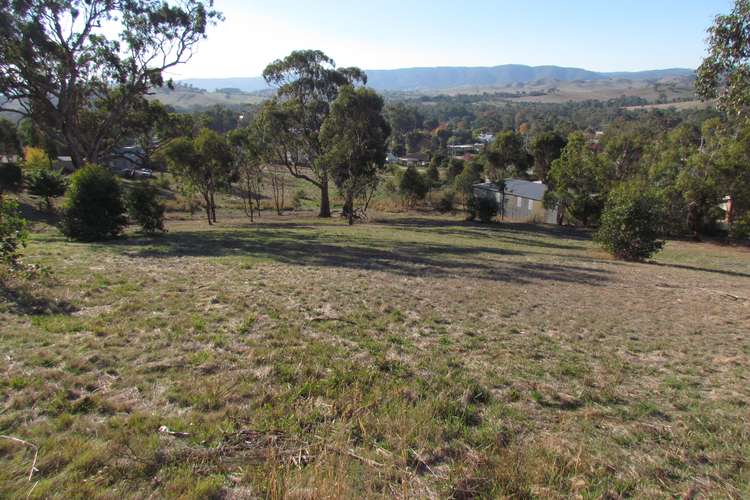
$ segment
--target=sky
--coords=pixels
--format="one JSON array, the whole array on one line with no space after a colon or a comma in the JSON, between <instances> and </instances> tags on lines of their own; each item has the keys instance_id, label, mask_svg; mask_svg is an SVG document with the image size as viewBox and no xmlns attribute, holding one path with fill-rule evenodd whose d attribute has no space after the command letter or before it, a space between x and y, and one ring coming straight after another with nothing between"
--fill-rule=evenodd
<instances>
[{"instance_id":1,"label":"sky","mask_svg":"<svg viewBox=\"0 0 750 500\"><path fill-rule=\"evenodd\" d=\"M467 2L436 0L305 1L283 0L215 0L215 7L225 15L225 21L209 29L208 38L202 42L191 60L171 74L179 78L217 78L258 76L267 64L297 49L321 49L341 66L358 66L364 69L388 69L431 66L492 66L504 64L553 65L582 68L595 71L631 71L680 67L697 68L706 52L706 31L716 15L731 11L732 0L477 0Z\"/></svg>"}]
</instances>

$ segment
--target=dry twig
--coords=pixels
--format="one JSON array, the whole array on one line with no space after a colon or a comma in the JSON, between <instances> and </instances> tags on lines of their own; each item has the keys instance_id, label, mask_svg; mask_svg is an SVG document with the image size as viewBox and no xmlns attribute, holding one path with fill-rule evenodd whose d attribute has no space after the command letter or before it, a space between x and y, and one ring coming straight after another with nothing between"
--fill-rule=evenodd
<instances>
[{"instance_id":1,"label":"dry twig","mask_svg":"<svg viewBox=\"0 0 750 500\"><path fill-rule=\"evenodd\" d=\"M12 436L0 435L0 439L1 438L9 440L32 447L35 451L33 460L27 481L31 481L34 473L37 470L35 466L37 461L38 453L38 447L34 444L29 442Z\"/></svg>"}]
</instances>

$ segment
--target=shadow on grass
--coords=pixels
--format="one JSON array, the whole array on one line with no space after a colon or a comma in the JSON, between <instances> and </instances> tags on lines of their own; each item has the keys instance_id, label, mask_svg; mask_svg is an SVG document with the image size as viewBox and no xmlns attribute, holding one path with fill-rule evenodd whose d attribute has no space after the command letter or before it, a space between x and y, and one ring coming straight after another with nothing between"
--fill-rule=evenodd
<instances>
[{"instance_id":1,"label":"shadow on grass","mask_svg":"<svg viewBox=\"0 0 750 500\"><path fill-rule=\"evenodd\" d=\"M382 241L374 237L362 238L360 234L350 236L324 233L317 226L291 223L262 223L245 229L171 232L154 239L138 238L116 241L107 246L121 247L127 256L154 258L189 257L250 257L299 266L324 267L381 271L410 277L471 277L477 279L505 282L526 283L549 281L595 285L600 285L608 281L608 271L567 265L529 262L522 258L530 253L518 250L408 241Z\"/></svg>"},{"instance_id":2,"label":"shadow on grass","mask_svg":"<svg viewBox=\"0 0 750 500\"><path fill-rule=\"evenodd\" d=\"M652 261L649 261L649 264L661 267L673 268L678 269L719 274L727 276L750 278L750 274L737 271L715 269L702 267L692 266L681 264L668 263Z\"/></svg>"},{"instance_id":3,"label":"shadow on grass","mask_svg":"<svg viewBox=\"0 0 750 500\"><path fill-rule=\"evenodd\" d=\"M505 222L499 222L488 224L470 221L442 220L424 218L399 218L397 219L378 219L377 223L385 226L446 236L454 236L496 238L516 244L567 250L579 250L580 246L571 245L548 241L542 238L551 238L572 240L584 242L591 240L590 233L585 230L562 226Z\"/></svg>"},{"instance_id":4,"label":"shadow on grass","mask_svg":"<svg viewBox=\"0 0 750 500\"><path fill-rule=\"evenodd\" d=\"M10 283L4 280L0 279L0 301L8 303L12 311L18 314L33 315L38 316L42 315L65 314L71 314L77 311L76 307L65 301L58 301L37 293L27 283Z\"/></svg>"}]
</instances>

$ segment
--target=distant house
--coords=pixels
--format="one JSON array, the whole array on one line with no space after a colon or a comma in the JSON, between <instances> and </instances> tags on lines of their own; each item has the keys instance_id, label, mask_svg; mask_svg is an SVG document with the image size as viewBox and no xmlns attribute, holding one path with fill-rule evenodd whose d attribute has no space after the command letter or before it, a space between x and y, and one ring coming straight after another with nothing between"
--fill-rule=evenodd
<instances>
[{"instance_id":1,"label":"distant house","mask_svg":"<svg viewBox=\"0 0 750 500\"><path fill-rule=\"evenodd\" d=\"M398 163L399 159L396 155L391 152L388 152L386 156L386 163L391 164L393 164Z\"/></svg>"},{"instance_id":2,"label":"distant house","mask_svg":"<svg viewBox=\"0 0 750 500\"><path fill-rule=\"evenodd\" d=\"M474 144L448 145L447 147L450 154L454 157L462 157L468 154L477 154L481 153L485 146L485 143L476 143Z\"/></svg>"},{"instance_id":3,"label":"distant house","mask_svg":"<svg viewBox=\"0 0 750 500\"><path fill-rule=\"evenodd\" d=\"M502 209L499 215L505 219L523 222L530 222L557 223L557 209L544 209L543 201L547 186L540 182L535 182L517 179L505 179L503 191L495 183L489 182L474 184L474 193L477 198L494 198Z\"/></svg>"},{"instance_id":4,"label":"distant house","mask_svg":"<svg viewBox=\"0 0 750 500\"><path fill-rule=\"evenodd\" d=\"M493 142L495 137L493 134L487 133L481 133L478 138L481 143L485 144L489 144Z\"/></svg>"},{"instance_id":5,"label":"distant house","mask_svg":"<svg viewBox=\"0 0 750 500\"><path fill-rule=\"evenodd\" d=\"M402 164L406 166L426 166L427 162L425 158L420 155L420 156L415 155L415 156L404 157L398 158L398 163Z\"/></svg>"}]
</instances>

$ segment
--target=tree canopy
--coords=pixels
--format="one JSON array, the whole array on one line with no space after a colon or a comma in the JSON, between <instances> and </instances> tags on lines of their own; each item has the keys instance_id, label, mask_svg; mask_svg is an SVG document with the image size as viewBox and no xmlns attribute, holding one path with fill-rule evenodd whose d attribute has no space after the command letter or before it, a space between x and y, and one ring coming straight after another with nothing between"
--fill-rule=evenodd
<instances>
[{"instance_id":1,"label":"tree canopy","mask_svg":"<svg viewBox=\"0 0 750 500\"><path fill-rule=\"evenodd\" d=\"M82 166L85 161L96 163L117 145L119 140L130 133L129 127L135 124L125 117L147 105L143 97L151 88L165 85L164 71L189 60L193 49L205 36L207 27L221 18L210 0L180 0L174 1L148 0L0 0L0 93L6 101L0 105L0 110L18 113L31 119L45 135L65 145L76 166Z\"/></svg>"},{"instance_id":2,"label":"tree canopy","mask_svg":"<svg viewBox=\"0 0 750 500\"><path fill-rule=\"evenodd\" d=\"M385 162L387 141L390 133L390 128L383 114L383 99L372 89L343 86L321 128L321 139L325 153L322 160L329 166L334 182L344 197L344 214L352 225L354 218L354 202L356 198L364 196L377 186L378 175Z\"/></svg>"}]
</instances>

